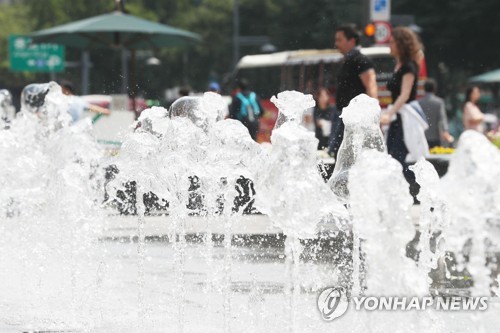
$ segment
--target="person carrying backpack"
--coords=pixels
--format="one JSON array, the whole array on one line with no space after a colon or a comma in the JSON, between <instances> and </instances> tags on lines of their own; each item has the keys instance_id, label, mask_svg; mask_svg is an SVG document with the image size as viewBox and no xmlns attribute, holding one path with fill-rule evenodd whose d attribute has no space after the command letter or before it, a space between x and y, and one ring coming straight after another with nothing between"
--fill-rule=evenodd
<instances>
[{"instance_id":1,"label":"person carrying backpack","mask_svg":"<svg viewBox=\"0 0 500 333\"><path fill-rule=\"evenodd\" d=\"M238 120L247 128L253 140L257 141L257 135L259 128L259 118L263 115L264 111L256 94L256 93L250 90L248 81L245 79L241 79L238 83L239 90L237 92L233 97L230 109L230 118Z\"/></svg>"}]
</instances>

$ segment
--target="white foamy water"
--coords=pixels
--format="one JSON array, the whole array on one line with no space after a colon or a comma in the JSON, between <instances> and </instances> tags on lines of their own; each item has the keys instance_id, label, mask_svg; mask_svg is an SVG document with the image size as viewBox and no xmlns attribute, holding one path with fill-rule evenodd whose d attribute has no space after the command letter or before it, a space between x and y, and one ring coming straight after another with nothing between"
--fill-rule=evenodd
<instances>
[{"instance_id":1,"label":"white foamy water","mask_svg":"<svg viewBox=\"0 0 500 333\"><path fill-rule=\"evenodd\" d=\"M500 184L500 154L498 149L482 134L472 131L466 131L461 135L455 154L451 157L448 173L442 178L442 195L446 198L451 217L451 221L445 233L447 248L456 254L458 269L466 267L474 279L473 294L478 295L488 295L491 280L488 276L491 272L492 265L486 266L486 253L491 255L499 250L500 238L500 188L497 184ZM469 257L467 263L462 251L467 241L471 241L471 249L465 251Z\"/></svg>"},{"instance_id":2,"label":"white foamy water","mask_svg":"<svg viewBox=\"0 0 500 333\"><path fill-rule=\"evenodd\" d=\"M272 100L286 117L280 127L274 130L271 137L272 149L269 158L262 167L257 177L257 185L259 192L257 199L257 204L271 219L276 226L283 230L285 234L303 238L314 237L317 231L317 225L321 218L330 213L341 218L347 218L347 212L326 185L317 171L317 159L316 154L317 140L312 132L305 129L300 123L301 115L297 110L302 112L315 105L312 96L289 91L278 94L277 98L273 97ZM282 111L291 109L291 112Z\"/></svg>"},{"instance_id":3,"label":"white foamy water","mask_svg":"<svg viewBox=\"0 0 500 333\"><path fill-rule=\"evenodd\" d=\"M408 191L408 185L402 174L402 166L388 155L371 149L362 153L350 171L349 186L351 211L353 215L353 224L361 240L361 247L366 256L367 274L366 280L367 292L371 295L377 295L400 294L418 296L426 295L428 291L426 276L418 273L416 263L405 255L405 246L415 233L415 228L409 216L409 210L412 205L413 201Z\"/></svg>"},{"instance_id":4,"label":"white foamy water","mask_svg":"<svg viewBox=\"0 0 500 333\"><path fill-rule=\"evenodd\" d=\"M45 327L63 323L70 326L87 321L97 305L96 294L96 276L90 276L81 272L95 271L98 255L93 251L101 225L100 214L96 213L102 193L100 184L103 174L99 166L102 155L101 149L90 135L90 123L82 122L77 126L69 127L69 117L66 112L67 100L57 85L51 83L43 105L36 114L26 108L11 122L9 130L0 131L0 182L2 186L0 193L0 231L2 239L0 253L0 291L3 320Z\"/></svg>"},{"instance_id":5,"label":"white foamy water","mask_svg":"<svg viewBox=\"0 0 500 333\"><path fill-rule=\"evenodd\" d=\"M381 130L379 124L380 114L381 110L377 100L363 94L353 98L347 107L343 109L341 117L345 125L344 138L338 152L334 171L328 183L333 192L345 203L348 201L349 191L348 193L349 170L354 164L362 151L372 149L383 152L386 150Z\"/></svg>"},{"instance_id":6,"label":"white foamy water","mask_svg":"<svg viewBox=\"0 0 500 333\"><path fill-rule=\"evenodd\" d=\"M38 107L33 99L7 129L0 130L0 155L9 157L0 159L0 267L0 328L2 332L57 329L84 332L157 332L284 331L311 332L336 330L350 332L467 331L471 329L488 331L498 323L498 307L492 302L489 312L479 313L433 312L371 312L351 310L333 323L321 320L315 299L323 288L338 285L343 268L330 252L340 231L320 235L324 242L311 247L299 240L318 237L319 220L335 229L339 219L354 233L354 254L353 293L371 295L421 295L429 293L428 271L436 265L437 257L427 244L432 232L442 229L446 250L459 252L464 241L471 236L475 245L486 236L492 244L498 244L498 230L494 225L498 210L498 189L489 182L498 182L498 151L475 133L464 133L445 179L438 180L432 167L421 161L416 166L417 179L422 186L420 219L410 218L412 201L399 164L385 153L377 123L379 110L370 98L359 95L345 111L346 133L337 173L346 172L343 191L334 193L318 174L315 151L318 141L299 124L302 112L313 105L312 97L295 92L283 92L273 99L283 116L272 135L272 147L269 151L253 141L242 124L234 120L218 120L223 106L220 96L213 94L178 100L170 109L154 108L142 112L137 130L125 138L119 156L105 158L85 121L69 127L67 101L57 85L51 84L32 90L47 93ZM117 229L136 237L137 242L105 240L108 224L120 191L131 181L135 181L137 216L121 217L138 221L132 230L120 225ZM234 220L246 210L268 214L272 225L285 233L242 247L236 246L252 239L234 235ZM164 210L168 242L147 241L145 229L152 220L145 217L144 196L152 192L169 207ZM487 293L490 269L484 266L486 245L474 247L469 262L458 263L468 267L475 282L474 293ZM405 247L415 233L417 221L422 233L420 263L405 257ZM196 236L204 243L188 243L186 223L192 219L202 220L206 228ZM104 168L113 163L118 171L105 186L110 199L103 204ZM338 245L346 253L350 252L348 242ZM308 262L301 259L304 251L308 253ZM212 240L212 236L224 236L224 240ZM363 265L367 274L359 274ZM224 230L215 235L211 230Z\"/></svg>"}]
</instances>

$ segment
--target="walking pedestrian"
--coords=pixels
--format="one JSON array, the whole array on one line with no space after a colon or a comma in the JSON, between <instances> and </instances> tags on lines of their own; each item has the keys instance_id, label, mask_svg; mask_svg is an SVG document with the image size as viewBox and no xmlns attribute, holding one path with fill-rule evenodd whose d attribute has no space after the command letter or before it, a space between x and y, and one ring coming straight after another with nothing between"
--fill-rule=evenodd
<instances>
[{"instance_id":1,"label":"walking pedestrian","mask_svg":"<svg viewBox=\"0 0 500 333\"><path fill-rule=\"evenodd\" d=\"M66 81L62 81L61 84L62 92L70 98L68 113L69 113L72 119L72 123L78 122L83 116L85 111L95 112L94 113L106 115L110 115L110 110L97 105L91 104L89 103L79 96L75 96L72 82Z\"/></svg>"},{"instance_id":2,"label":"walking pedestrian","mask_svg":"<svg viewBox=\"0 0 500 333\"><path fill-rule=\"evenodd\" d=\"M391 92L393 104L386 113L382 114L381 119L381 124L390 124L387 136L387 149L389 154L403 166L403 172L410 185L410 192L415 197L418 192L419 187L415 180L415 175L408 167L406 160L409 150L405 142L403 127L419 126L418 120L419 114L416 118L410 119L415 122L403 124L402 117L402 111L407 111L415 113L414 108L408 104L416 100L419 68L419 64L423 55L422 46L414 32L406 27L398 27L393 30L390 42L390 50L391 54L396 60L395 72L387 84L387 88ZM423 140L425 145L424 149L428 154L428 146L422 129Z\"/></svg>"},{"instance_id":3,"label":"walking pedestrian","mask_svg":"<svg viewBox=\"0 0 500 333\"><path fill-rule=\"evenodd\" d=\"M264 110L261 105L256 93L250 90L248 81L245 79L240 79L238 83L239 91L234 96L230 108L230 117L240 121L248 130L253 140L257 141L257 136L259 128L259 119L263 114Z\"/></svg>"},{"instance_id":4,"label":"walking pedestrian","mask_svg":"<svg viewBox=\"0 0 500 333\"><path fill-rule=\"evenodd\" d=\"M364 93L373 98L377 98L377 91L376 76L373 64L367 57L361 54L359 45L360 39L359 33L353 25L347 25L336 28L335 39L335 47L345 56L337 78L336 101L336 111L340 114L353 98L360 94ZM331 140L329 150L331 155L336 156L343 139L344 125L340 117L340 121L334 123L332 127Z\"/></svg>"},{"instance_id":5,"label":"walking pedestrian","mask_svg":"<svg viewBox=\"0 0 500 333\"><path fill-rule=\"evenodd\" d=\"M418 101L426 116L429 127L425 133L429 148L440 146L442 141L449 143L453 143L454 139L448 132L448 124L444 100L437 96L436 95L437 85L435 80L429 77L424 84L425 95L420 99Z\"/></svg>"},{"instance_id":6,"label":"walking pedestrian","mask_svg":"<svg viewBox=\"0 0 500 333\"><path fill-rule=\"evenodd\" d=\"M477 105L480 97L480 89L476 86L471 86L466 91L465 102L463 108L463 124L465 130L474 130L484 134L484 115L481 111Z\"/></svg>"}]
</instances>

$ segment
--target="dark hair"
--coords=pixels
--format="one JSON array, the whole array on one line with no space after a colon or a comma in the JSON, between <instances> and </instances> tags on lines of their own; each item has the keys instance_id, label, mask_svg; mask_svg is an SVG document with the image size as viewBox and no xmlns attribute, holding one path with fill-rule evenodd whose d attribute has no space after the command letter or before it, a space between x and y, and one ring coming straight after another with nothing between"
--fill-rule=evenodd
<instances>
[{"instance_id":1,"label":"dark hair","mask_svg":"<svg viewBox=\"0 0 500 333\"><path fill-rule=\"evenodd\" d=\"M188 86L184 86L178 89L180 90L178 92L180 96L189 96L190 94L191 88Z\"/></svg>"},{"instance_id":2,"label":"dark hair","mask_svg":"<svg viewBox=\"0 0 500 333\"><path fill-rule=\"evenodd\" d=\"M437 89L437 84L435 80L431 78L429 78L425 81L424 86L425 93L426 92L433 92L435 93Z\"/></svg>"},{"instance_id":3,"label":"dark hair","mask_svg":"<svg viewBox=\"0 0 500 333\"><path fill-rule=\"evenodd\" d=\"M345 36L348 40L354 38L356 43L354 44L359 45L360 40L360 36L359 32L354 24L347 24L349 25L344 25L337 28L335 32L343 32Z\"/></svg>"},{"instance_id":4,"label":"dark hair","mask_svg":"<svg viewBox=\"0 0 500 333\"><path fill-rule=\"evenodd\" d=\"M472 93L475 88L479 89L479 87L475 85L468 87L466 90L464 104L471 101L471 97Z\"/></svg>"},{"instance_id":5,"label":"dark hair","mask_svg":"<svg viewBox=\"0 0 500 333\"><path fill-rule=\"evenodd\" d=\"M313 96L315 101L316 101L316 106L320 107L319 106L319 101L320 95L324 92L326 92L327 95L329 100L328 100L327 104L328 106L331 95L330 91L325 87L319 87L315 92Z\"/></svg>"},{"instance_id":6,"label":"dark hair","mask_svg":"<svg viewBox=\"0 0 500 333\"><path fill-rule=\"evenodd\" d=\"M249 87L249 82L246 78L242 78L238 80L238 87L242 90L247 90Z\"/></svg>"},{"instance_id":7,"label":"dark hair","mask_svg":"<svg viewBox=\"0 0 500 333\"><path fill-rule=\"evenodd\" d=\"M63 80L60 82L60 86L65 89L69 91L72 94L74 94L74 87L72 82L68 80Z\"/></svg>"},{"instance_id":8,"label":"dark hair","mask_svg":"<svg viewBox=\"0 0 500 333\"><path fill-rule=\"evenodd\" d=\"M328 95L329 96L331 95L330 91L325 87L322 87L318 88L315 92L313 96L316 101L320 98L319 97L324 90Z\"/></svg>"}]
</instances>

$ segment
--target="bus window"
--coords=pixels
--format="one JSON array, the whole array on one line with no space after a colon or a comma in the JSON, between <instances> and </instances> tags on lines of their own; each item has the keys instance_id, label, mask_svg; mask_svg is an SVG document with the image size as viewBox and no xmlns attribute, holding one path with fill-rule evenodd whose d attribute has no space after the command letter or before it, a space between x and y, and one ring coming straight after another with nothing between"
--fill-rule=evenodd
<instances>
[{"instance_id":1,"label":"bus window","mask_svg":"<svg viewBox=\"0 0 500 333\"><path fill-rule=\"evenodd\" d=\"M319 76L320 78L319 71L319 64L315 64L313 65L309 65L305 66L304 87L303 92L307 94L313 94L318 88L319 83L318 80Z\"/></svg>"}]
</instances>

